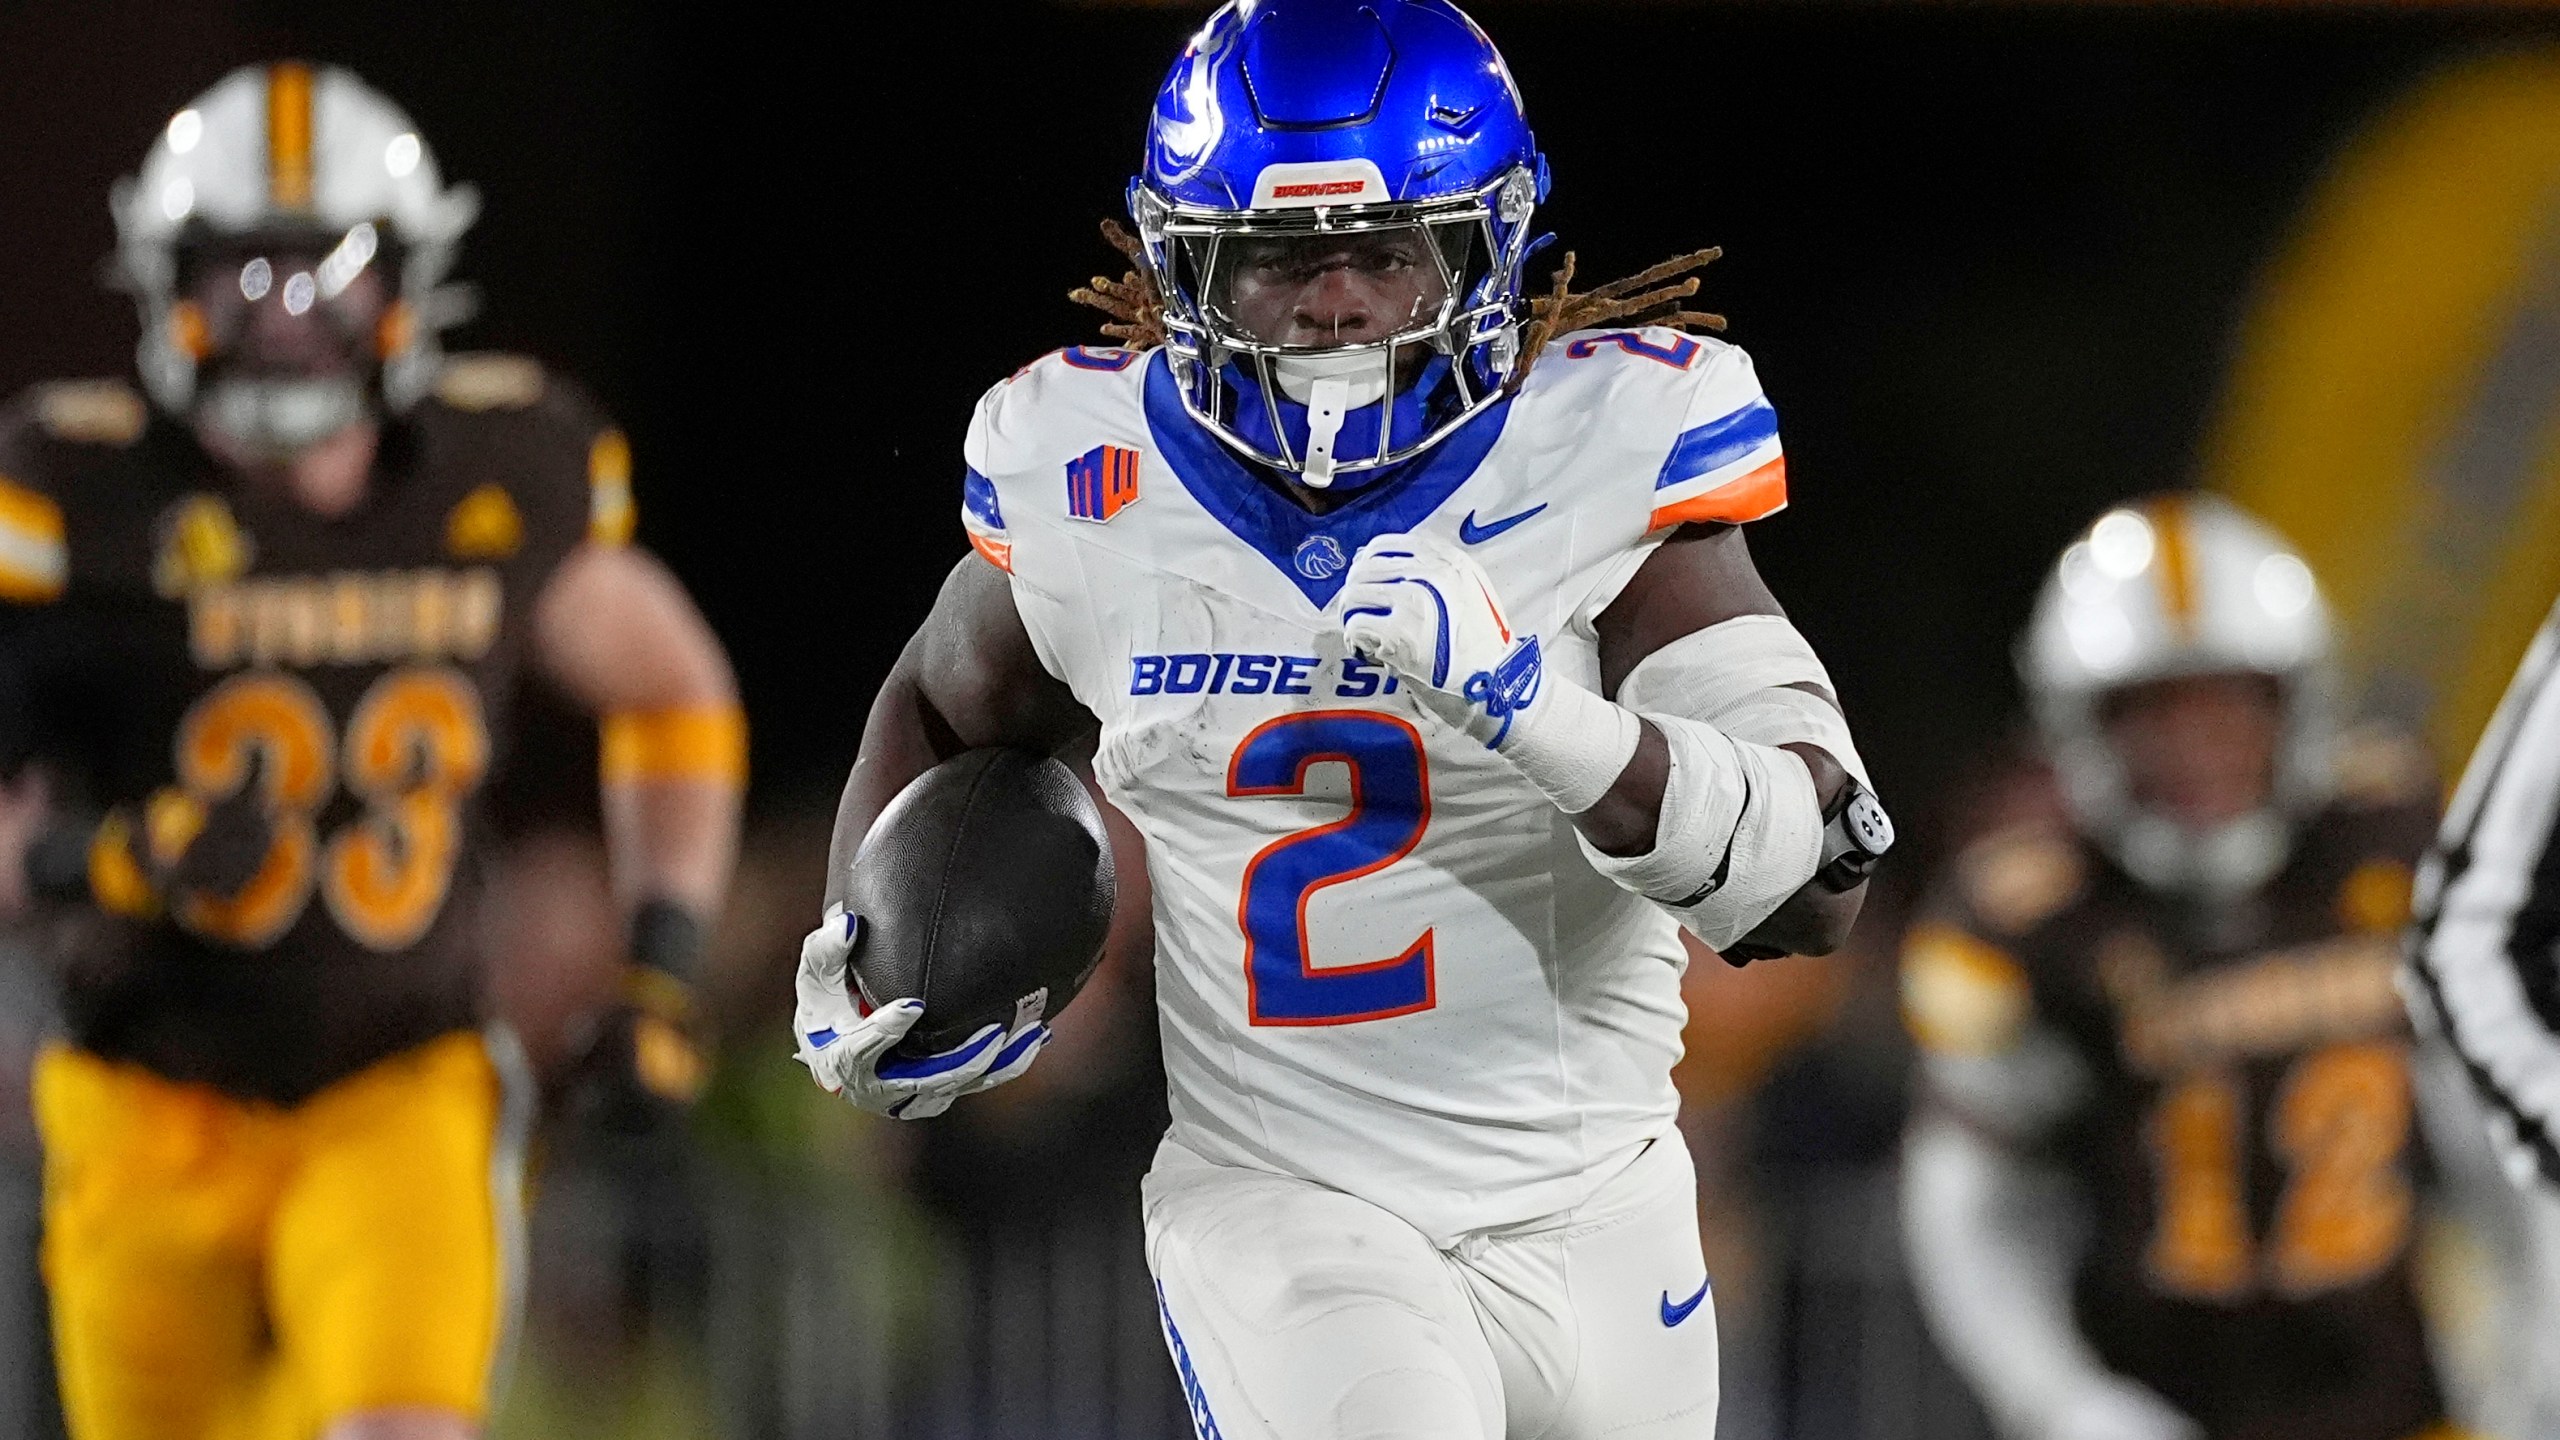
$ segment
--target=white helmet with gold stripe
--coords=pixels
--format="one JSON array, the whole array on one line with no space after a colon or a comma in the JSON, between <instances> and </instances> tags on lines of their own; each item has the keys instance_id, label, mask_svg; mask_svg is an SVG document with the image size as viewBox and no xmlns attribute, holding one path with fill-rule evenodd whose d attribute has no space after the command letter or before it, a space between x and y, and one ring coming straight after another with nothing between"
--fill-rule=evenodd
<instances>
[{"instance_id":1,"label":"white helmet with gold stripe","mask_svg":"<svg viewBox=\"0 0 2560 1440\"><path fill-rule=\"evenodd\" d=\"M2065 550L2043 588L2018 656L2022 680L2075 820L2138 878L2159 888L2214 897L2247 893L2270 880L2288 856L2293 820L2323 802L2332 788L2331 628L2327 609L2309 565L2276 533L2223 498L2199 492L2170 494L2109 510ZM2108 694L2150 681L2218 673L2260 673L2278 680L2285 712L2272 801L2255 812L2200 833L2135 805L2123 762L2104 732L2101 710Z\"/></svg>"},{"instance_id":2,"label":"white helmet with gold stripe","mask_svg":"<svg viewBox=\"0 0 2560 1440\"><path fill-rule=\"evenodd\" d=\"M165 409L182 415L199 402L199 376L216 340L183 292L190 248L214 243L289 240L318 251L302 304L327 300L369 266L397 267L392 300L366 338L383 402L397 412L427 393L442 362L436 332L464 317L462 296L442 288L462 234L478 215L477 195L467 186L445 186L435 158L401 108L343 68L283 62L235 70L172 117L136 174L117 183L110 203L118 234L117 269L142 311L139 369L147 391ZM277 275L253 285L291 285L300 275Z\"/></svg>"}]
</instances>

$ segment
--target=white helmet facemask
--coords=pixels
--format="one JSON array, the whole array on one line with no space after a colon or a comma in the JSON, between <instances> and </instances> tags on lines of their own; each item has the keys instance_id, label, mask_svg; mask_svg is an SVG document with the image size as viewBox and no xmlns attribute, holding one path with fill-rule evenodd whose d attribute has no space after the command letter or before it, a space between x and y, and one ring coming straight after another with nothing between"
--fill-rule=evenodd
<instances>
[{"instance_id":1,"label":"white helmet facemask","mask_svg":"<svg viewBox=\"0 0 2560 1440\"><path fill-rule=\"evenodd\" d=\"M2019 652L2020 674L2074 821L2148 887L2211 902L2245 897L2273 879L2289 859L2296 824L2331 795L2333 726L2328 613L2308 565L2274 532L2221 497L2181 493L2109 511L2067 549L2044 586ZM2270 799L2252 813L2202 829L2140 806L2101 713L2107 697L2129 687L2181 676L2258 673L2278 682L2284 714Z\"/></svg>"},{"instance_id":2,"label":"white helmet facemask","mask_svg":"<svg viewBox=\"0 0 2560 1440\"><path fill-rule=\"evenodd\" d=\"M143 327L136 360L145 389L163 411L215 428L261 457L285 457L379 410L400 413L430 392L444 361L437 333L468 316L468 293L445 285L461 236L477 216L477 195L467 187L444 185L434 156L400 108L344 69L284 62L235 70L172 117L137 172L116 184L111 204L118 235L114 272L136 301ZM361 375L306 376L232 372L224 362L223 341L185 292L191 258L270 244L314 259L306 272L241 275L243 294L254 304L272 283L283 304L327 304L368 266L380 270L390 297L378 327L351 339L363 362Z\"/></svg>"},{"instance_id":3,"label":"white helmet facemask","mask_svg":"<svg viewBox=\"0 0 2560 1440\"><path fill-rule=\"evenodd\" d=\"M261 461L282 462L368 417L372 408L364 383L353 374L318 377L273 377L221 376L202 389L193 410L198 420L238 443L243 450Z\"/></svg>"}]
</instances>

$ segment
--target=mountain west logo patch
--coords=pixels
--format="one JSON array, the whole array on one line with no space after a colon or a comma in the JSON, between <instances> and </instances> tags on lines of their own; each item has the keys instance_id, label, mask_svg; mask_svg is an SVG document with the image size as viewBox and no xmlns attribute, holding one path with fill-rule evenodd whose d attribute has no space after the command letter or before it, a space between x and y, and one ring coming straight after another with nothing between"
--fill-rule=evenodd
<instances>
[{"instance_id":1,"label":"mountain west logo patch","mask_svg":"<svg viewBox=\"0 0 2560 1440\"><path fill-rule=\"evenodd\" d=\"M160 517L152 576L155 590L164 597L181 598L207 586L223 584L245 573L254 555L253 542L238 524L225 500L212 494L199 493L183 499Z\"/></svg>"},{"instance_id":2,"label":"mountain west logo patch","mask_svg":"<svg viewBox=\"0 0 2560 1440\"><path fill-rule=\"evenodd\" d=\"M457 559L502 559L513 555L521 545L523 528L520 514L506 490L492 482L473 489L449 512L445 541L449 553Z\"/></svg>"},{"instance_id":3,"label":"mountain west logo patch","mask_svg":"<svg viewBox=\"0 0 2560 1440\"><path fill-rule=\"evenodd\" d=\"M1141 452L1132 449L1103 444L1066 464L1068 514L1073 518L1099 523L1109 522L1121 509L1139 500Z\"/></svg>"}]
</instances>

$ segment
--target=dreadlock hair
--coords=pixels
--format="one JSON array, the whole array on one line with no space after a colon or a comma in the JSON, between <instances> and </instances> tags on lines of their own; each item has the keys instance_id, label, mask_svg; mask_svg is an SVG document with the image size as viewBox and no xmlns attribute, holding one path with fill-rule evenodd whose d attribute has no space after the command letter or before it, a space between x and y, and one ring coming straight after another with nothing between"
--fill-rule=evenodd
<instances>
[{"instance_id":1,"label":"dreadlock hair","mask_svg":"<svg viewBox=\"0 0 2560 1440\"><path fill-rule=\"evenodd\" d=\"M1131 267L1120 281L1098 276L1067 294L1072 302L1101 310L1109 319L1100 327L1103 334L1134 350L1160 347L1166 343L1162 300L1153 276L1143 260L1141 243L1114 220L1104 219L1100 226L1103 239L1126 258Z\"/></svg>"},{"instance_id":2,"label":"dreadlock hair","mask_svg":"<svg viewBox=\"0 0 2560 1440\"><path fill-rule=\"evenodd\" d=\"M1576 254L1567 251L1547 293L1530 299L1530 319L1519 359L1505 386L1516 392L1550 339L1559 334L1606 325L1661 325L1677 329L1724 330L1724 316L1685 308L1682 303L1697 292L1701 283L1693 273L1721 257L1721 247L1710 247L1671 258L1628 277L1577 293L1569 288L1576 268ZM1100 226L1103 239L1128 260L1131 268L1117 281L1099 275L1068 293L1070 301L1102 311L1107 318L1101 333L1133 349L1157 348L1167 343L1162 298L1138 240L1114 220L1105 219Z\"/></svg>"},{"instance_id":3,"label":"dreadlock hair","mask_svg":"<svg viewBox=\"0 0 2560 1440\"><path fill-rule=\"evenodd\" d=\"M1676 329L1701 328L1720 331L1727 325L1723 315L1687 309L1681 303L1698 291L1701 282L1693 273L1721 257L1721 247L1709 247L1663 261L1636 274L1579 293L1569 289L1576 267L1576 254L1567 251L1547 293L1531 299L1531 321L1524 336L1521 355L1505 386L1516 393L1548 342L1556 335L1606 325L1661 325Z\"/></svg>"}]
</instances>

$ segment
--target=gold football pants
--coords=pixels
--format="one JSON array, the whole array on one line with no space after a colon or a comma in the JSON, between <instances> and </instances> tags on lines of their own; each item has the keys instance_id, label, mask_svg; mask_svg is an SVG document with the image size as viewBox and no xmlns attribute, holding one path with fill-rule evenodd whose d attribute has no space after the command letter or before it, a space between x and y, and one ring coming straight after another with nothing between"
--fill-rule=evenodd
<instances>
[{"instance_id":1,"label":"gold football pants","mask_svg":"<svg viewBox=\"0 0 2560 1440\"><path fill-rule=\"evenodd\" d=\"M432 1407L480 1418L510 1301L519 1246L516 1108L483 1036L457 1032L386 1059L287 1109L246 1101L58 1045L38 1057L33 1094L47 1162L43 1269L51 1294L63 1405L73 1440L309 1440L335 1417L385 1407Z\"/></svg>"}]
</instances>

